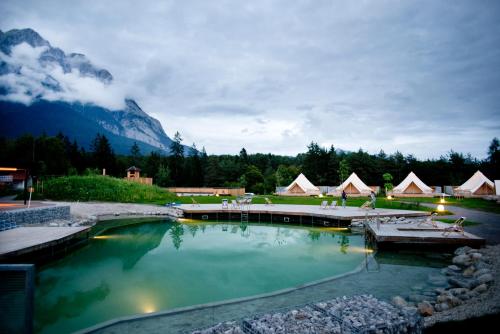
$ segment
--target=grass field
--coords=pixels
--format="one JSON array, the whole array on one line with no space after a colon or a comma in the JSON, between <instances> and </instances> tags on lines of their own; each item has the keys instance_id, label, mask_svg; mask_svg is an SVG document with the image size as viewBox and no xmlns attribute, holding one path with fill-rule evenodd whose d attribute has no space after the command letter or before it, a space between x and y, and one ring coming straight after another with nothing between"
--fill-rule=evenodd
<instances>
[{"instance_id":1,"label":"grass field","mask_svg":"<svg viewBox=\"0 0 500 334\"><path fill-rule=\"evenodd\" d=\"M35 191L35 199L67 200L72 201L103 201L114 202L137 203L147 203L164 204L172 201L176 199L175 195L159 187L140 184L116 178L104 176L70 176L50 179L44 182L43 193L40 193L40 189Z\"/></svg>"},{"instance_id":2,"label":"grass field","mask_svg":"<svg viewBox=\"0 0 500 334\"><path fill-rule=\"evenodd\" d=\"M271 195L261 196L258 195L253 197L252 203L257 204L265 204L265 197L269 198L274 204L284 204L307 205L320 205L322 201L327 200L330 204L332 200L337 200L338 205L341 205L341 199L338 197L326 196L321 198L317 197L297 197L275 196ZM389 200L378 196L376 203L376 208L385 208L400 209L424 211L434 211L434 209L422 206L420 203L411 199L405 199L405 202L400 202L393 200ZM225 196L218 197L214 196L198 196L193 198L200 204L220 204L223 198L231 200L237 197ZM369 198L362 197L360 198L349 198L347 202L347 206L360 206ZM192 202L191 197L177 197L176 202L180 202L184 204L191 204ZM447 211L438 213L441 215L448 215L453 213Z\"/></svg>"}]
</instances>

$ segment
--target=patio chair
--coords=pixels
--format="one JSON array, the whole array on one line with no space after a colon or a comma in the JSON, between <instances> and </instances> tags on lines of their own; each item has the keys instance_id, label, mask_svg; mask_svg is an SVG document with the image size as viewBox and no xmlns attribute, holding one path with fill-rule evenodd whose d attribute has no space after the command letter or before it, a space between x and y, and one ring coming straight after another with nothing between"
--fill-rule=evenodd
<instances>
[{"instance_id":1,"label":"patio chair","mask_svg":"<svg viewBox=\"0 0 500 334\"><path fill-rule=\"evenodd\" d=\"M456 233L460 234L465 237L465 232L463 226L464 223L466 219L466 217L461 217L455 221L452 226L448 227L445 227L443 232L442 235L444 236L448 236L452 233Z\"/></svg>"},{"instance_id":2,"label":"patio chair","mask_svg":"<svg viewBox=\"0 0 500 334\"><path fill-rule=\"evenodd\" d=\"M367 201L363 203L360 208L363 209L370 209L371 207L371 201Z\"/></svg>"},{"instance_id":3,"label":"patio chair","mask_svg":"<svg viewBox=\"0 0 500 334\"><path fill-rule=\"evenodd\" d=\"M223 199L222 202L222 209L227 209L229 208L228 204L228 200L227 199Z\"/></svg>"},{"instance_id":4,"label":"patio chair","mask_svg":"<svg viewBox=\"0 0 500 334\"><path fill-rule=\"evenodd\" d=\"M234 200L231 200L231 208L233 209L237 209L239 208L239 204L236 200L232 199Z\"/></svg>"},{"instance_id":5,"label":"patio chair","mask_svg":"<svg viewBox=\"0 0 500 334\"><path fill-rule=\"evenodd\" d=\"M433 212L431 215L426 218L426 220L421 222L416 225L418 226L425 225L429 225L435 228L438 228L437 224L434 220L434 216L435 217L438 215L437 212Z\"/></svg>"},{"instance_id":6,"label":"patio chair","mask_svg":"<svg viewBox=\"0 0 500 334\"><path fill-rule=\"evenodd\" d=\"M322 201L320 205L320 208L323 209L327 209L328 207L328 201Z\"/></svg>"},{"instance_id":7,"label":"patio chair","mask_svg":"<svg viewBox=\"0 0 500 334\"><path fill-rule=\"evenodd\" d=\"M266 197L264 198L265 202L265 205L272 205L270 206L274 205L270 199Z\"/></svg>"},{"instance_id":8,"label":"patio chair","mask_svg":"<svg viewBox=\"0 0 500 334\"><path fill-rule=\"evenodd\" d=\"M200 205L192 196L191 198L192 202L192 206L200 206Z\"/></svg>"},{"instance_id":9,"label":"patio chair","mask_svg":"<svg viewBox=\"0 0 500 334\"><path fill-rule=\"evenodd\" d=\"M332 201L329 207L331 209L336 209L337 207L337 203L339 203L335 200L332 200Z\"/></svg>"}]
</instances>

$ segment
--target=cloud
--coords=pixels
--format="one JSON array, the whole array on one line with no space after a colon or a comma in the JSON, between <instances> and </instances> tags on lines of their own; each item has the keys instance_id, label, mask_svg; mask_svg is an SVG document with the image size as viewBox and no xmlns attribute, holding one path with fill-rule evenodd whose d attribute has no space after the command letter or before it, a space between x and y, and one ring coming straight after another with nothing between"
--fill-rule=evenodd
<instances>
[{"instance_id":1,"label":"cloud","mask_svg":"<svg viewBox=\"0 0 500 334\"><path fill-rule=\"evenodd\" d=\"M79 71L75 70L65 73L59 64L53 62L41 64L38 60L40 56L49 47L41 47L33 48L26 43L22 43L12 48L10 56L0 52L0 60L6 63L8 67L15 70L8 74L0 76L0 86L9 88L7 95L1 97L2 99L27 104L31 104L35 98L42 98L49 101L60 101L89 103L115 110L124 108L125 92L119 84L108 85L92 77L82 76Z\"/></svg>"},{"instance_id":2,"label":"cloud","mask_svg":"<svg viewBox=\"0 0 500 334\"><path fill-rule=\"evenodd\" d=\"M53 44L68 52L84 53L98 66L108 69L114 76L113 91L102 90L87 83L79 85L71 77L63 82L88 100L106 100L105 94L111 94L110 103L125 93L135 98L144 110L161 121L168 134L180 131L188 144L192 142L212 153L238 153L242 146L253 152L259 151L292 154L303 152L310 140L348 150L356 150L361 147L373 153L381 149L389 153L398 150L423 158L438 157L450 150L469 152L482 159L491 138L499 136L500 112L500 28L498 22L500 3L485 1L358 1L283 1L256 0L248 3L228 1L164 1L143 6L136 1L115 0L104 4L98 1L23 1L5 0L0 3L0 29L32 27Z\"/></svg>"}]
</instances>

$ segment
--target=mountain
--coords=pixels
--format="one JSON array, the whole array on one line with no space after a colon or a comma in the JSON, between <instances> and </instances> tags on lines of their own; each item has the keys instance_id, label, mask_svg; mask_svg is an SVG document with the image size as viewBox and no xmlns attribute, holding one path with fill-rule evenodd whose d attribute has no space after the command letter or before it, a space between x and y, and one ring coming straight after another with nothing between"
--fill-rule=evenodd
<instances>
[{"instance_id":1,"label":"mountain","mask_svg":"<svg viewBox=\"0 0 500 334\"><path fill-rule=\"evenodd\" d=\"M87 148L97 133L106 134L117 153L126 154L130 152L130 148L135 140L145 154L153 150L160 150L168 154L172 140L166 135L159 121L145 113L135 101L120 93L110 72L93 64L85 55L76 53L66 54L63 50L53 47L35 31L31 29L16 29L5 32L0 31L0 116L2 120L0 124L0 136L16 137L25 133L54 135L61 132Z\"/></svg>"}]
</instances>

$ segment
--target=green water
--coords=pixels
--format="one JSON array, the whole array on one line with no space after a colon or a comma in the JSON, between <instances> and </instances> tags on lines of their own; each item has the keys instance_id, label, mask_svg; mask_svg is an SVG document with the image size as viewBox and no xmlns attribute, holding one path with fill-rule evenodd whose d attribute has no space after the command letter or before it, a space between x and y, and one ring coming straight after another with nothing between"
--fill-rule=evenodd
<instances>
[{"instance_id":1,"label":"green water","mask_svg":"<svg viewBox=\"0 0 500 334\"><path fill-rule=\"evenodd\" d=\"M35 307L35 326L38 333L67 333L118 317L253 295L275 291L351 271L361 264L365 257L363 237L331 229L309 228L260 224L240 225L192 222L181 224L168 221L157 221L115 228L92 240L89 244L53 264L41 268L37 275Z\"/></svg>"}]
</instances>

